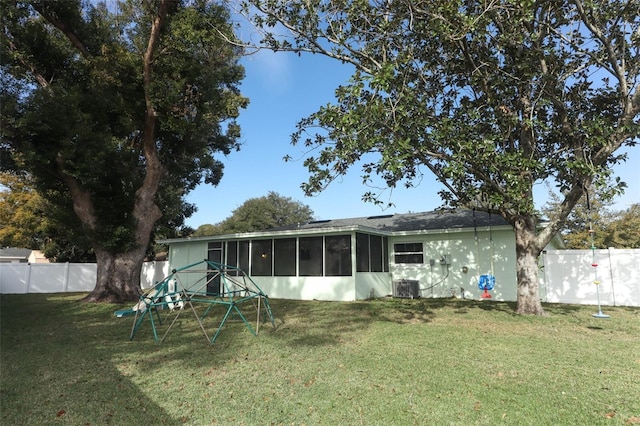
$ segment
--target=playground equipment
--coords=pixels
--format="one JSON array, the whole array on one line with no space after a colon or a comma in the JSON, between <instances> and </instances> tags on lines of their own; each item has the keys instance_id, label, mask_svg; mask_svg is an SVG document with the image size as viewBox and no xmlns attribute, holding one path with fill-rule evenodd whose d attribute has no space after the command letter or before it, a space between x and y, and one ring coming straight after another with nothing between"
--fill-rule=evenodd
<instances>
[{"instance_id":1,"label":"playground equipment","mask_svg":"<svg viewBox=\"0 0 640 426\"><path fill-rule=\"evenodd\" d=\"M598 318L610 318L610 315L605 314L602 312L600 300L600 286L601 282L598 278L597 268L598 264L596 258L596 249L595 245L594 236L595 232L593 228L592 219L591 208L588 190L585 187L585 191L589 221L589 230L588 232L590 237L592 256L592 265L594 272L594 280L593 282L596 286L597 293L598 313L592 315L593 317Z\"/></svg>"},{"instance_id":2,"label":"playground equipment","mask_svg":"<svg viewBox=\"0 0 640 426\"><path fill-rule=\"evenodd\" d=\"M489 218L489 243L490 253L489 257L490 263L490 274L480 275L478 281L478 288L484 292L479 296L483 299L490 299L492 297L489 291L493 290L496 280L494 273L494 244L492 236L491 211L489 208L488 212ZM476 211L474 207L473 211L474 229L474 234L477 257L479 262L480 255L477 226L476 217Z\"/></svg>"},{"instance_id":3,"label":"playground equipment","mask_svg":"<svg viewBox=\"0 0 640 426\"><path fill-rule=\"evenodd\" d=\"M487 292L494 289L495 283L495 276L489 274L479 276L478 286L480 290L484 290L480 297L483 299L489 299L493 297Z\"/></svg>"},{"instance_id":4,"label":"playground equipment","mask_svg":"<svg viewBox=\"0 0 640 426\"><path fill-rule=\"evenodd\" d=\"M131 341L147 318L148 319L156 342L163 342L180 316L186 311L191 311L206 339L213 345L228 319L233 315L237 316L254 336L259 332L261 317L263 321L269 320L275 329L275 323L268 297L248 275L238 267L226 265L208 260L204 260L172 271L168 276L141 295L138 303L130 309L115 311L116 317L134 316L130 337ZM218 324L211 339L205 325L205 320L214 316L217 310L223 316ZM247 306L252 306L256 312L256 325L255 330L247 320L242 309ZM173 318L160 339L158 329L163 323L160 315L166 311Z\"/></svg>"},{"instance_id":5,"label":"playground equipment","mask_svg":"<svg viewBox=\"0 0 640 426\"><path fill-rule=\"evenodd\" d=\"M601 281L598 280L597 267L598 265L596 261L595 252L595 248L592 244L592 266L594 269L594 283L596 286L597 293L598 309L598 313L592 315L593 317L598 318L609 318L610 316L602 312L600 300L600 287Z\"/></svg>"}]
</instances>

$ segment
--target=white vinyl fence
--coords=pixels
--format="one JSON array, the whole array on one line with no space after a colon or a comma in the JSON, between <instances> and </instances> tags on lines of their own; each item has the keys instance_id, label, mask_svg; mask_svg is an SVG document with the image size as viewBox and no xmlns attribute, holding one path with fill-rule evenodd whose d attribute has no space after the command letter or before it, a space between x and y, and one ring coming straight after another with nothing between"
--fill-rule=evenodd
<instances>
[{"instance_id":1,"label":"white vinyl fence","mask_svg":"<svg viewBox=\"0 0 640 426\"><path fill-rule=\"evenodd\" d=\"M96 282L96 273L97 269L95 263L40 263L36 264L20 263L0 263L0 294L19 293L46 293L69 292L87 292L94 289ZM142 288L148 288L168 275L169 271L168 262L144 262L140 279Z\"/></svg>"},{"instance_id":2,"label":"white vinyl fence","mask_svg":"<svg viewBox=\"0 0 640 426\"><path fill-rule=\"evenodd\" d=\"M599 249L594 251L588 250L550 250L543 254L542 258L543 268L543 282L541 292L544 301L554 303L585 304L594 305L598 303L598 291L600 295L600 301L601 305L618 306L640 306L640 249Z\"/></svg>"},{"instance_id":3,"label":"white vinyl fence","mask_svg":"<svg viewBox=\"0 0 640 426\"><path fill-rule=\"evenodd\" d=\"M540 292L543 302L596 305L598 301L598 289L601 304L611 306L633 306L640 307L640 249L605 249L595 251L595 257L591 250L550 250L545 252L541 258L542 270L540 274L541 285ZM0 294L15 293L90 292L95 286L96 264L48 264L0 263ZM169 262L148 262L143 265L141 284L143 288L148 288L169 274ZM597 288L593 281L601 282Z\"/></svg>"}]
</instances>

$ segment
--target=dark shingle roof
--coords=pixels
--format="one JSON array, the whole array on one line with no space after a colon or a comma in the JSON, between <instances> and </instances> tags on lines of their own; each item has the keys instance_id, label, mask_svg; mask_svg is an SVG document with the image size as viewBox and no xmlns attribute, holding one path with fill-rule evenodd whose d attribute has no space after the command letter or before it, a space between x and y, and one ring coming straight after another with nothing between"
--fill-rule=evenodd
<instances>
[{"instance_id":1,"label":"dark shingle roof","mask_svg":"<svg viewBox=\"0 0 640 426\"><path fill-rule=\"evenodd\" d=\"M462 210L442 210L418 213L394 214L354 218L312 221L307 223L270 229L270 231L325 229L334 228L359 226L389 232L450 229L458 229L489 226L503 226L508 224L500 215L466 209Z\"/></svg>"},{"instance_id":2,"label":"dark shingle roof","mask_svg":"<svg viewBox=\"0 0 640 426\"><path fill-rule=\"evenodd\" d=\"M28 249L9 247L5 248L0 248L0 257L21 258L27 259L33 250Z\"/></svg>"}]
</instances>

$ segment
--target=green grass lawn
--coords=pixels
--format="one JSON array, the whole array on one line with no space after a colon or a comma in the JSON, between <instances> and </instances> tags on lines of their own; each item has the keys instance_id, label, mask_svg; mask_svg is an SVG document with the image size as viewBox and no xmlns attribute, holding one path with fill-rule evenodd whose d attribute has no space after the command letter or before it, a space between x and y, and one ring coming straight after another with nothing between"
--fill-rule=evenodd
<instances>
[{"instance_id":1,"label":"green grass lawn","mask_svg":"<svg viewBox=\"0 0 640 426\"><path fill-rule=\"evenodd\" d=\"M191 314L183 313L163 343L156 344L146 323L131 342L128 338L133 318L115 318L112 312L124 306L82 303L80 294L1 296L1 425L71 424L76 425L130 424L313 425L445 425L557 425L640 424L640 308L604 307L610 319L593 319L594 306L546 305L547 317L515 316L513 305L505 303L431 299L413 300L379 300L348 303L305 301L271 300L277 328L263 325L257 337L252 336L240 321L229 321L213 346L208 343Z\"/></svg>"}]
</instances>

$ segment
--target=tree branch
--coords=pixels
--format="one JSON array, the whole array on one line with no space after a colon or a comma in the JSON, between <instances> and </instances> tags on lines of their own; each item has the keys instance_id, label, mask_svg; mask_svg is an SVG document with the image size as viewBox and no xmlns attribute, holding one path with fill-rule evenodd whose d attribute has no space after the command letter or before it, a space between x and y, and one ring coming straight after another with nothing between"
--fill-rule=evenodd
<instances>
[{"instance_id":1,"label":"tree branch","mask_svg":"<svg viewBox=\"0 0 640 426\"><path fill-rule=\"evenodd\" d=\"M620 91L625 95L629 94L627 82L625 76L624 63L619 63L617 55L610 39L604 36L600 28L596 27L589 18L586 13L581 0L572 0L582 21L591 32L602 44L606 52L612 74L615 75L620 85ZM599 58L596 59L595 55L590 55L590 56L600 62ZM624 57L619 59L624 62Z\"/></svg>"},{"instance_id":2,"label":"tree branch","mask_svg":"<svg viewBox=\"0 0 640 426\"><path fill-rule=\"evenodd\" d=\"M59 152L56 158L56 163L58 167L58 172L61 179L69 189L72 199L73 209L77 216L86 227L91 230L96 230L97 226L97 218L95 214L94 207L90 192L83 189L80 184L75 178L64 171L65 161L61 154Z\"/></svg>"},{"instance_id":3,"label":"tree branch","mask_svg":"<svg viewBox=\"0 0 640 426\"><path fill-rule=\"evenodd\" d=\"M536 244L541 248L545 246L547 242L551 240L552 236L560 232L561 227L580 199L584 194L584 188L588 188L592 184L592 179L586 179L582 182L576 182L565 196L557 211L557 214L550 218L548 225L543 229L541 230L536 239Z\"/></svg>"},{"instance_id":4,"label":"tree branch","mask_svg":"<svg viewBox=\"0 0 640 426\"><path fill-rule=\"evenodd\" d=\"M89 56L89 52L85 44L80 39L72 29L70 25L60 19L54 14L50 13L44 3L37 2L33 4L34 9L39 13L50 23L61 31L67 37L74 47L80 51L85 56Z\"/></svg>"},{"instance_id":5,"label":"tree branch","mask_svg":"<svg viewBox=\"0 0 640 426\"><path fill-rule=\"evenodd\" d=\"M361 50L353 48L346 43L332 37L325 31L319 31L312 36L302 33L293 25L287 21L274 11L262 5L260 1L250 2L262 13L269 17L274 19L287 30L296 37L302 39L308 43L310 47L301 46L297 43L289 47L278 46L277 50L299 53L299 52L316 53L338 60L344 63L348 63L360 70L368 74L372 74L376 71L372 68L366 66L362 63L366 61L373 63L379 69L381 65L370 55L365 55ZM352 56L344 55L329 50L319 43L318 39L326 39L329 43L346 49ZM332 28L332 21L328 19L328 26Z\"/></svg>"},{"instance_id":6,"label":"tree branch","mask_svg":"<svg viewBox=\"0 0 640 426\"><path fill-rule=\"evenodd\" d=\"M155 198L164 170L157 151L155 130L157 121L157 115L151 93L151 84L153 73L153 60L158 48L162 28L166 19L170 0L161 0L157 14L153 20L147 46L143 56L143 83L146 111L142 141L144 155L147 163L145 178L142 185L136 192L136 202L134 208L134 215L140 223L144 223L145 217L149 212L153 212L153 216L145 219L152 224L163 215L155 203ZM137 229L138 239L149 238L144 226L139 226Z\"/></svg>"},{"instance_id":7,"label":"tree branch","mask_svg":"<svg viewBox=\"0 0 640 426\"><path fill-rule=\"evenodd\" d=\"M29 71L40 85L41 87L45 88L49 87L50 83L44 76L44 75L37 70L34 64L25 62L23 55L18 54L17 49L15 45L11 40L7 38L8 45L10 51L14 53L16 60L22 64Z\"/></svg>"}]
</instances>

